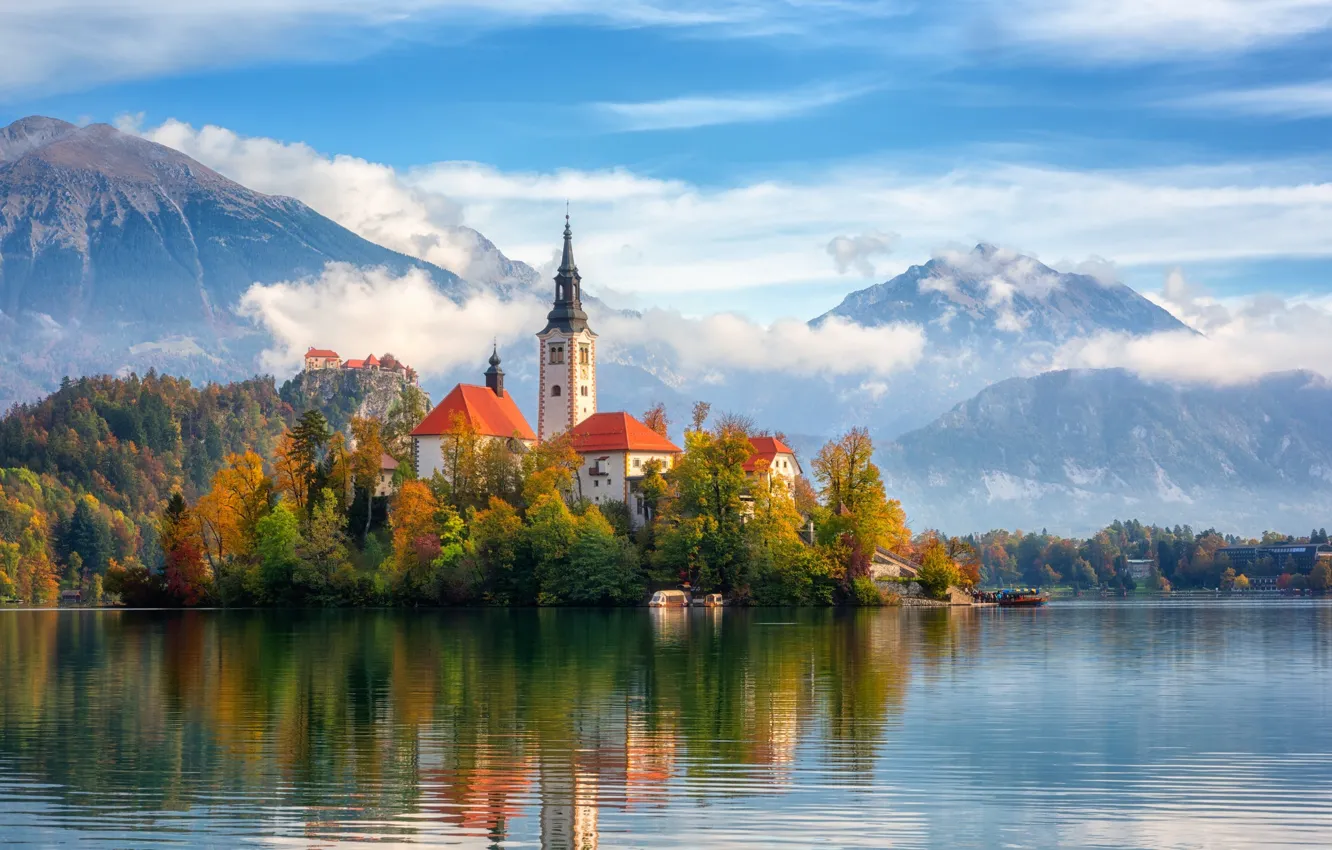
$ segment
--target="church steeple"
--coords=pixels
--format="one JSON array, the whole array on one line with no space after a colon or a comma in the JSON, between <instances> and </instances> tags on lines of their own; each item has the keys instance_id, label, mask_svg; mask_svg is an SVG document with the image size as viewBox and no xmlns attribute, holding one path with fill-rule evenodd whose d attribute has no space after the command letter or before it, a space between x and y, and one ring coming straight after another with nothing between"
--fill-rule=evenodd
<instances>
[{"instance_id":1,"label":"church steeple","mask_svg":"<svg viewBox=\"0 0 1332 850\"><path fill-rule=\"evenodd\" d=\"M497 343L493 348L491 357L489 359L489 367L485 373L485 384L497 397L503 397L505 393L504 388L504 373L500 366L501 360L497 354Z\"/></svg>"},{"instance_id":2,"label":"church steeple","mask_svg":"<svg viewBox=\"0 0 1332 850\"><path fill-rule=\"evenodd\" d=\"M572 234L568 213L563 234L563 250L561 262L555 277L555 297L553 309L548 315L548 323L546 330L557 329L567 333L572 333L587 328L587 314L583 311L581 303L581 277L573 257Z\"/></svg>"}]
</instances>

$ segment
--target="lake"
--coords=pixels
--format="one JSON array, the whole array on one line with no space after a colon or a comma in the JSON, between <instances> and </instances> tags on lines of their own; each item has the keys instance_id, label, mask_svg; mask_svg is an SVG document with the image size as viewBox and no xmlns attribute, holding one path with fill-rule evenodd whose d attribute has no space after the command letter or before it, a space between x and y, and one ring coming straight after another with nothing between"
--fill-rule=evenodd
<instances>
[{"instance_id":1,"label":"lake","mask_svg":"<svg viewBox=\"0 0 1332 850\"><path fill-rule=\"evenodd\" d=\"M1325 847L1332 843L1332 604L1313 600L1165 600L1056 603L1043 610L821 610L313 612L0 611L0 843L33 846L142 847L195 846L551 848L928 847Z\"/></svg>"}]
</instances>

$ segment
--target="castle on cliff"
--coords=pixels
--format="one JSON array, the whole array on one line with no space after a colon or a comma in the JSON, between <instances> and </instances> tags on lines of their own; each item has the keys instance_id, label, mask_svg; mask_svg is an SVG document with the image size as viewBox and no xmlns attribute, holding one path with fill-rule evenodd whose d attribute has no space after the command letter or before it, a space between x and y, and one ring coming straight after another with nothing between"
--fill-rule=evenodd
<instances>
[{"instance_id":1,"label":"castle on cliff","mask_svg":"<svg viewBox=\"0 0 1332 850\"><path fill-rule=\"evenodd\" d=\"M381 358L369 353L365 359L342 360L336 351L311 347L304 355L304 369L309 372L328 370L374 371L395 374L408 383L416 386L418 378L416 371L398 360L391 354L387 353Z\"/></svg>"}]
</instances>

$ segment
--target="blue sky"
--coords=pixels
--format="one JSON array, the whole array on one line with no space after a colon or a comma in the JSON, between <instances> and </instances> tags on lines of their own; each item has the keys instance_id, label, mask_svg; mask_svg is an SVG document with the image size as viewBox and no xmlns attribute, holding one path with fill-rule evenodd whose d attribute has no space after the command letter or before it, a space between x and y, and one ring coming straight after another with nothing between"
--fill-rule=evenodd
<instances>
[{"instance_id":1,"label":"blue sky","mask_svg":"<svg viewBox=\"0 0 1332 850\"><path fill-rule=\"evenodd\" d=\"M306 145L312 163L343 155L391 168L393 184L432 200L417 227L459 223L477 227L511 255L540 266L555 245L565 196L573 204L588 287L641 306L656 303L692 312L733 309L761 319L816 315L849 291L874 283L949 246L994 240L1066 268L1095 256L1114 262L1121 278L1141 289L1157 288L1172 268L1221 297L1265 292L1315 296L1329 291L1332 249L1332 0L1007 0L934 2L699 0L654 6L653 2L389 0L370 13L342 0L197 1L184 11L157 0L62 0L48 9L0 10L0 122L40 113L77 121L127 121L151 136L168 120L188 125L187 151L257 189L294 194L352 227L328 190L286 185L242 150L245 138ZM870 256L871 273L837 271L827 251L829 239L890 234L893 248ZM209 150L197 133L210 124L234 135L226 151Z\"/></svg>"}]
</instances>

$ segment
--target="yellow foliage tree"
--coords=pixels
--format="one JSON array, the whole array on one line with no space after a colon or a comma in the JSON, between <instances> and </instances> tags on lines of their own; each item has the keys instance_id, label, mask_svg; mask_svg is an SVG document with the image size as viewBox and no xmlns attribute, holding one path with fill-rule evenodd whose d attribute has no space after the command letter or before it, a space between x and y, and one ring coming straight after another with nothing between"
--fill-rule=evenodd
<instances>
[{"instance_id":1,"label":"yellow foliage tree","mask_svg":"<svg viewBox=\"0 0 1332 850\"><path fill-rule=\"evenodd\" d=\"M251 450L241 454L230 454L214 476L210 491L198 500L194 512L203 534L205 552L214 566L228 556L244 556L252 552L256 538L258 522L269 512L272 495L272 482L265 473L261 457Z\"/></svg>"}]
</instances>

